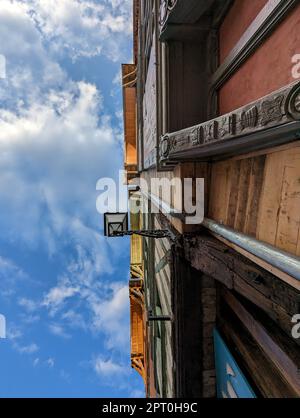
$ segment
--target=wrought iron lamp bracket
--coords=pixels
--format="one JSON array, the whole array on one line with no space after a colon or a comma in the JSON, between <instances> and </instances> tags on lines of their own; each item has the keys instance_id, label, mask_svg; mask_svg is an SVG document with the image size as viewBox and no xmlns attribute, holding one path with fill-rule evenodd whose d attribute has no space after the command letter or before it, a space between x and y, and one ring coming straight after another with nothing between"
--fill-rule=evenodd
<instances>
[{"instance_id":1,"label":"wrought iron lamp bracket","mask_svg":"<svg viewBox=\"0 0 300 418\"><path fill-rule=\"evenodd\" d=\"M138 230L132 231L126 230L128 231L114 231L113 236L118 237L128 236L137 235L143 236L145 237L158 239L161 238L168 238L172 239L172 236L168 230Z\"/></svg>"}]
</instances>

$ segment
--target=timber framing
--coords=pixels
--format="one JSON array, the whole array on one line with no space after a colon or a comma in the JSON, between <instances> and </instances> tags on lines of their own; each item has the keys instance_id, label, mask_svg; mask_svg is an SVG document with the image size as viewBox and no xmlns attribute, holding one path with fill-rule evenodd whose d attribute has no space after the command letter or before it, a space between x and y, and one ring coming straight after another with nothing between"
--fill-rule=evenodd
<instances>
[{"instance_id":1,"label":"timber framing","mask_svg":"<svg viewBox=\"0 0 300 418\"><path fill-rule=\"evenodd\" d=\"M130 308L131 324L131 364L132 368L136 370L142 377L146 382L146 356L144 342L144 310L145 304L144 295L143 280L139 279L131 279L129 283Z\"/></svg>"},{"instance_id":2,"label":"timber framing","mask_svg":"<svg viewBox=\"0 0 300 418\"><path fill-rule=\"evenodd\" d=\"M265 398L298 398L298 395L282 376L275 364L271 360L262 348L253 337L247 328L247 324L243 323L236 315L232 309L226 302L227 299L221 298L220 302L218 306L217 319L217 327L226 343L234 353L235 357L251 385L253 389L257 389L258 393ZM222 289L218 285L218 292L224 294Z\"/></svg>"},{"instance_id":3,"label":"timber framing","mask_svg":"<svg viewBox=\"0 0 300 418\"><path fill-rule=\"evenodd\" d=\"M200 160L207 161L213 158L226 158L230 156L270 147L293 141L300 137L300 82L297 81L262 98L243 107L229 113L203 123L183 130L164 135L160 142L160 160L162 164L174 163L187 160Z\"/></svg>"},{"instance_id":4,"label":"timber framing","mask_svg":"<svg viewBox=\"0 0 300 418\"><path fill-rule=\"evenodd\" d=\"M172 285L172 296L174 309L173 332L174 336L173 340L174 360L176 365L175 372L175 397L180 398L214 398L216 395L216 384L213 341L213 330L215 326L216 314L216 292L215 283L213 279L204 275L200 275L198 271L193 269L181 255L178 248L173 250L173 259L174 277Z\"/></svg>"},{"instance_id":5,"label":"timber framing","mask_svg":"<svg viewBox=\"0 0 300 418\"><path fill-rule=\"evenodd\" d=\"M274 365L283 378L299 397L300 395L300 360L299 349L294 340L284 335L278 326L252 305L225 289L221 292L224 300L243 324L252 337Z\"/></svg>"},{"instance_id":6,"label":"timber framing","mask_svg":"<svg viewBox=\"0 0 300 418\"><path fill-rule=\"evenodd\" d=\"M283 331L290 337L291 333L291 320L294 315L299 312L300 300L300 291L290 286L269 272L265 270L211 236L200 235L193 238L186 236L183 243L185 257L191 264L193 268L214 279L231 291L234 291L253 303L265 312L270 318L274 320ZM300 345L300 340L295 340L298 345Z\"/></svg>"}]
</instances>

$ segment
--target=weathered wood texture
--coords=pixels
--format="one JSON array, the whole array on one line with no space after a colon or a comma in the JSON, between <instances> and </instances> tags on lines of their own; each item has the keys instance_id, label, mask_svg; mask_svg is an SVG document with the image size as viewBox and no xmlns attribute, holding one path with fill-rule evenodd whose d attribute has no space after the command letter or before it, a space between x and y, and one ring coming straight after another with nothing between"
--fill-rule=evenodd
<instances>
[{"instance_id":1,"label":"weathered wood texture","mask_svg":"<svg viewBox=\"0 0 300 418\"><path fill-rule=\"evenodd\" d=\"M286 150L272 150L266 155L255 156L243 159L234 159L212 164L212 169L209 208L208 217L230 227L296 255L300 256L300 145L296 145Z\"/></svg>"},{"instance_id":2,"label":"weathered wood texture","mask_svg":"<svg viewBox=\"0 0 300 418\"><path fill-rule=\"evenodd\" d=\"M288 338L274 322L269 320L266 316L250 304L245 301L240 300L227 290L223 290L222 296L227 303L247 329L251 335L261 348L269 359L275 366L283 377L293 389L299 397L300 395L300 349L292 338Z\"/></svg>"},{"instance_id":3,"label":"weathered wood texture","mask_svg":"<svg viewBox=\"0 0 300 418\"><path fill-rule=\"evenodd\" d=\"M293 398L298 397L296 393L290 386L278 371L276 367L251 335L247 329L224 301L220 298L217 315L217 326L239 365L255 390L258 389L259 394L265 398ZM220 293L218 287L217 292Z\"/></svg>"},{"instance_id":4,"label":"weathered wood texture","mask_svg":"<svg viewBox=\"0 0 300 418\"><path fill-rule=\"evenodd\" d=\"M187 262L179 254L175 254L174 259L174 285L173 289L174 305L174 348L176 367L176 396L182 398L214 398L216 394L213 338L213 329L215 325L216 311L216 292L214 280L191 268Z\"/></svg>"},{"instance_id":5,"label":"weathered wood texture","mask_svg":"<svg viewBox=\"0 0 300 418\"><path fill-rule=\"evenodd\" d=\"M207 236L198 236L193 238L186 238L184 242L185 256L194 268L213 278L231 290L235 291L249 300L262 309L269 317L273 319L286 334L291 337L291 320L293 316L299 312L300 296L300 292L258 266L245 257L239 254L214 238ZM296 340L297 344L300 345L300 340Z\"/></svg>"},{"instance_id":6,"label":"weathered wood texture","mask_svg":"<svg viewBox=\"0 0 300 418\"><path fill-rule=\"evenodd\" d=\"M208 83L204 82L208 79L207 62L206 58L207 50L207 39L197 39L195 38L191 41L184 42L182 41L174 41L168 42L167 51L167 94L168 132L172 132L192 126L208 119L206 100L208 96Z\"/></svg>"}]
</instances>

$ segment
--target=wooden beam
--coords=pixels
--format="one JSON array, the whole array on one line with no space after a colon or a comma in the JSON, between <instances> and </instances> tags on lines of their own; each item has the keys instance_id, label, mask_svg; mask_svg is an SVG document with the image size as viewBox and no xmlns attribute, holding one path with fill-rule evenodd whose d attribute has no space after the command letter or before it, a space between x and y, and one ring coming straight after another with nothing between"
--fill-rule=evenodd
<instances>
[{"instance_id":1,"label":"wooden beam","mask_svg":"<svg viewBox=\"0 0 300 418\"><path fill-rule=\"evenodd\" d=\"M264 398L298 398L297 394L290 386L278 371L276 367L259 346L251 335L224 302L219 305L220 311L217 318L217 326L222 335L239 365L247 376L248 379Z\"/></svg>"},{"instance_id":2,"label":"wooden beam","mask_svg":"<svg viewBox=\"0 0 300 418\"><path fill-rule=\"evenodd\" d=\"M254 255L245 250L220 236L211 232L212 236L213 236L217 239L222 242L226 245L244 256L262 268L280 279L287 284L291 286L300 292L300 281L289 275Z\"/></svg>"},{"instance_id":3,"label":"wooden beam","mask_svg":"<svg viewBox=\"0 0 300 418\"><path fill-rule=\"evenodd\" d=\"M227 303L247 329L251 335L268 357L278 369L282 375L291 386L296 393L300 396L300 354L299 349L291 338L290 339L280 334L280 329L268 322L267 328L258 318L260 316L251 309L251 314L239 300L230 292L224 289L222 296Z\"/></svg>"},{"instance_id":4,"label":"wooden beam","mask_svg":"<svg viewBox=\"0 0 300 418\"><path fill-rule=\"evenodd\" d=\"M185 256L194 268L211 277L231 290L234 290L259 307L271 318L277 323L286 334L290 336L291 328L291 317L299 312L300 295L300 291L295 289L284 283L279 279L255 264L251 261L212 237L199 236L193 238L189 237L184 239L184 248ZM300 339L295 342L300 345Z\"/></svg>"},{"instance_id":5,"label":"wooden beam","mask_svg":"<svg viewBox=\"0 0 300 418\"><path fill-rule=\"evenodd\" d=\"M216 313L216 294L215 283L213 279L204 275L198 281L198 272L192 268L189 264L182 256L178 248L173 253L173 267L174 271L172 283L172 295L174 318L173 325L174 329L173 340L174 359L176 367L176 397L184 398L185 397L195 398L204 397L215 397L215 391L216 387L215 382L214 360L213 337L213 329L215 325Z\"/></svg>"}]
</instances>

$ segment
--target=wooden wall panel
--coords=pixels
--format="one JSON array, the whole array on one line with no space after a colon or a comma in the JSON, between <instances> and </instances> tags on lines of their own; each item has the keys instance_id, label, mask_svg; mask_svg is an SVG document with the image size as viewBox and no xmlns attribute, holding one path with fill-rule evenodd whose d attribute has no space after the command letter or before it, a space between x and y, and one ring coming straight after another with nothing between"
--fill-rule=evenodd
<instances>
[{"instance_id":1,"label":"wooden wall panel","mask_svg":"<svg viewBox=\"0 0 300 418\"><path fill-rule=\"evenodd\" d=\"M249 187L247 196L247 205L245 221L244 230L245 234L252 235L256 235L257 226L258 218L258 207L263 183L265 160L265 155L252 159L252 163L249 183Z\"/></svg>"},{"instance_id":2,"label":"wooden wall panel","mask_svg":"<svg viewBox=\"0 0 300 418\"><path fill-rule=\"evenodd\" d=\"M298 142L287 149L278 148L266 151L265 156L262 152L255 155L242 157L212 164L212 169L208 216L218 222L261 240L293 254L300 255L300 146Z\"/></svg>"},{"instance_id":3,"label":"wooden wall panel","mask_svg":"<svg viewBox=\"0 0 300 418\"><path fill-rule=\"evenodd\" d=\"M221 223L226 223L227 219L227 210L229 203L231 186L230 188L230 181L235 179L231 176L231 172L234 166L228 162L221 162L213 166L211 177L211 187L209 201L209 216Z\"/></svg>"},{"instance_id":4,"label":"wooden wall panel","mask_svg":"<svg viewBox=\"0 0 300 418\"><path fill-rule=\"evenodd\" d=\"M272 244L291 253L299 255L300 211L300 146L296 148L268 155L266 160L265 179L260 202L259 225L258 223L257 237L262 240Z\"/></svg>"}]
</instances>

